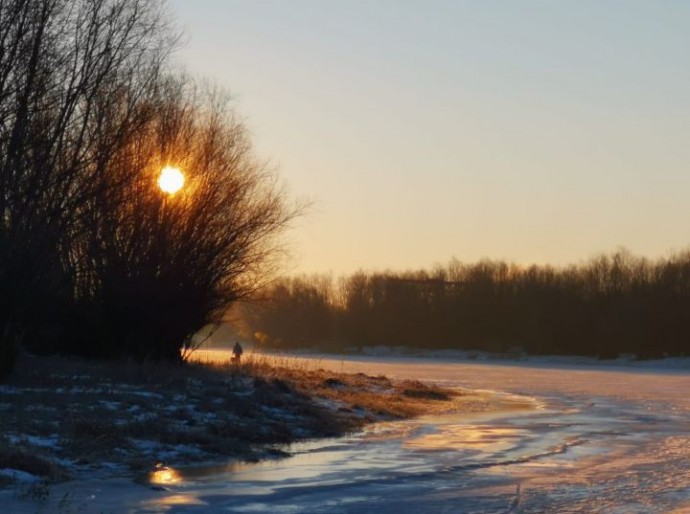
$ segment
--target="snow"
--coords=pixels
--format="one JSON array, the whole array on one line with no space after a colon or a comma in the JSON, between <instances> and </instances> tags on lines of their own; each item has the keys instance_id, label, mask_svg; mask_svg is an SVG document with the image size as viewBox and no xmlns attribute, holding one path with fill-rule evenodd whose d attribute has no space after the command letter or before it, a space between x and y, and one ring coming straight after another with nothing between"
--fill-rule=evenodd
<instances>
[{"instance_id":1,"label":"snow","mask_svg":"<svg viewBox=\"0 0 690 514\"><path fill-rule=\"evenodd\" d=\"M16 483L32 483L39 482L41 478L32 474L23 471L10 468L2 468L0 471L0 475L11 480Z\"/></svg>"},{"instance_id":2,"label":"snow","mask_svg":"<svg viewBox=\"0 0 690 514\"><path fill-rule=\"evenodd\" d=\"M111 401L99 400L99 404L105 408L112 411L117 411L121 409L121 402L115 401Z\"/></svg>"},{"instance_id":3,"label":"snow","mask_svg":"<svg viewBox=\"0 0 690 514\"><path fill-rule=\"evenodd\" d=\"M686 480L690 473L690 395L690 374L682 368L689 363L667 360L655 368L625 359L606 363L539 360L523 362L505 360L461 361L444 358L361 357L344 359L318 358L319 367L341 371L383 374L400 379L423 379L456 387L487 391L487 395L514 402L515 408L490 414L464 412L375 425L365 432L338 439L295 445L292 458L279 461L178 470L183 482L156 491L122 480L74 482L56 486L51 499L69 492L81 499L85 514L103 512L278 512L340 514L373 511L383 514L454 512L498 513L563 512L642 512L649 514L690 511L690 491ZM188 450L182 446L165 447L143 440L134 442L141 448L172 458ZM14 500L9 493L0 493L0 503L16 514L35 513L36 506Z\"/></svg>"},{"instance_id":4,"label":"snow","mask_svg":"<svg viewBox=\"0 0 690 514\"><path fill-rule=\"evenodd\" d=\"M139 396L144 398L157 399L164 399L164 396L161 394L148 391L128 391L128 394Z\"/></svg>"},{"instance_id":5,"label":"snow","mask_svg":"<svg viewBox=\"0 0 690 514\"><path fill-rule=\"evenodd\" d=\"M22 434L22 435L11 434L7 436L7 438L11 445L15 445L21 442L25 442L33 446L47 448L59 449L60 447L58 443L59 439L57 433L46 437Z\"/></svg>"},{"instance_id":6,"label":"snow","mask_svg":"<svg viewBox=\"0 0 690 514\"><path fill-rule=\"evenodd\" d=\"M132 416L131 420L132 420L136 422L145 422L153 420L157 418L158 414L154 412L143 412ZM121 420L119 421L126 422L130 422L127 420Z\"/></svg>"},{"instance_id":7,"label":"snow","mask_svg":"<svg viewBox=\"0 0 690 514\"><path fill-rule=\"evenodd\" d=\"M58 388L54 391L59 394L103 394L108 392L108 390L102 387L92 387L74 386L70 388ZM46 392L49 390L45 390Z\"/></svg>"},{"instance_id":8,"label":"snow","mask_svg":"<svg viewBox=\"0 0 690 514\"><path fill-rule=\"evenodd\" d=\"M260 408L262 412L266 414L275 419L279 419L294 418L293 413L281 408L262 405Z\"/></svg>"},{"instance_id":9,"label":"snow","mask_svg":"<svg viewBox=\"0 0 690 514\"><path fill-rule=\"evenodd\" d=\"M140 450L150 454L157 452L162 446L160 442L149 440L145 440L133 438L130 438L130 442Z\"/></svg>"},{"instance_id":10,"label":"snow","mask_svg":"<svg viewBox=\"0 0 690 514\"><path fill-rule=\"evenodd\" d=\"M156 441L137 439L130 439L130 441L140 450L150 456L154 457L158 460L163 462L171 460L177 460L186 455L201 455L204 453L197 448L189 445L181 444L173 445L163 444Z\"/></svg>"}]
</instances>

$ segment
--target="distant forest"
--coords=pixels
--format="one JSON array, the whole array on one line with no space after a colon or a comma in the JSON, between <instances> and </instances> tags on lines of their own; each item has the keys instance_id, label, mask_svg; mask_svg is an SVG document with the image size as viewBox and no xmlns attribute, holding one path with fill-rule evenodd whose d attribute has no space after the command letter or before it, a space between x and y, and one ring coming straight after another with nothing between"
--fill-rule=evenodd
<instances>
[{"instance_id":1,"label":"distant forest","mask_svg":"<svg viewBox=\"0 0 690 514\"><path fill-rule=\"evenodd\" d=\"M506 352L522 351L532 354L591 355L606 358L632 352L641 358L690 354L690 249L665 259L651 260L635 256L624 249L612 254L600 255L580 264L563 267L543 265L521 266L500 261L485 260L468 264L455 260L431 270L396 272L360 272L338 279L322 275L284 278L271 285L263 302L237 305L233 312L233 323L242 335L268 347L278 349L305 347L334 351L372 345L405 346L428 349L454 349Z\"/></svg>"}]
</instances>

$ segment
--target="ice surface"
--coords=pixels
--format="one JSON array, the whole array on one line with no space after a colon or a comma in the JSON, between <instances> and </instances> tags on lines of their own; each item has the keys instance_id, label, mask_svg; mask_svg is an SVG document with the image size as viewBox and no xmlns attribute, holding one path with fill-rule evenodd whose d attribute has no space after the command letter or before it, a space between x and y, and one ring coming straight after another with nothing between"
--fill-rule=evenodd
<instances>
[{"instance_id":1,"label":"ice surface","mask_svg":"<svg viewBox=\"0 0 690 514\"><path fill-rule=\"evenodd\" d=\"M489 414L455 414L373 426L364 433L339 439L293 446L293 458L271 462L174 470L180 480L155 490L123 480L69 483L56 487L50 498L59 498L69 492L80 512L155 512L180 513L250 512L335 513L375 512L384 514L465 513L641 513L690 512L690 375L685 371L539 363L474 363L420 359L360 357L356 359L318 360L318 367L386 375L401 379L418 378L460 387L499 391L535 399L541 408ZM36 512L36 506L20 502L6 492L0 499L13 513ZM49 504L41 512L51 512Z\"/></svg>"}]
</instances>

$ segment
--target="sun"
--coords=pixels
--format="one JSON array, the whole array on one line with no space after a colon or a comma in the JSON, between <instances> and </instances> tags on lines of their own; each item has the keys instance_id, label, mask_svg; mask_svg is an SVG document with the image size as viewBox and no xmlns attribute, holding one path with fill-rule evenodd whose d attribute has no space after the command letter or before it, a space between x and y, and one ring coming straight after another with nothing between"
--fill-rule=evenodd
<instances>
[{"instance_id":1,"label":"sun","mask_svg":"<svg viewBox=\"0 0 690 514\"><path fill-rule=\"evenodd\" d=\"M178 168L170 166L165 166L162 170L157 182L162 191L171 195L179 191L184 185L185 181L185 177L181 170Z\"/></svg>"}]
</instances>

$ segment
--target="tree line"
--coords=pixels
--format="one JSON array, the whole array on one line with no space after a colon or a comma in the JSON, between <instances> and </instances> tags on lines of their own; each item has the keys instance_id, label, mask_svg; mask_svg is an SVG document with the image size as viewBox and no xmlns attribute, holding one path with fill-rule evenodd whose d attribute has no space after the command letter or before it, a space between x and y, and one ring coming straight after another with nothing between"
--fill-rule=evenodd
<instances>
[{"instance_id":1,"label":"tree line","mask_svg":"<svg viewBox=\"0 0 690 514\"><path fill-rule=\"evenodd\" d=\"M254 155L245 128L235 117L227 95L211 85L200 84L174 65L172 57L181 39L162 0L2 0L0 12L0 376L10 371L20 348L43 353L62 353L91 357L180 360L200 328L220 321L229 304L254 292L280 254L279 232L300 210L288 202L274 175ZM180 193L165 195L155 183L165 164L183 168L187 181Z\"/></svg>"},{"instance_id":2,"label":"tree line","mask_svg":"<svg viewBox=\"0 0 690 514\"><path fill-rule=\"evenodd\" d=\"M360 272L335 280L329 276L306 276L283 278L272 285L262 303L247 303L233 309L233 322L244 336L274 348L310 347L325 350L340 350L372 345L405 346L430 349L457 349L502 352L524 351L530 354L560 354L614 357L622 353L633 353L642 358L690 354L690 250L652 261L621 250L607 255L600 255L580 264L562 267L544 265L522 266L500 261L483 260L475 263L462 263L456 260L435 269L403 272Z\"/></svg>"}]
</instances>

